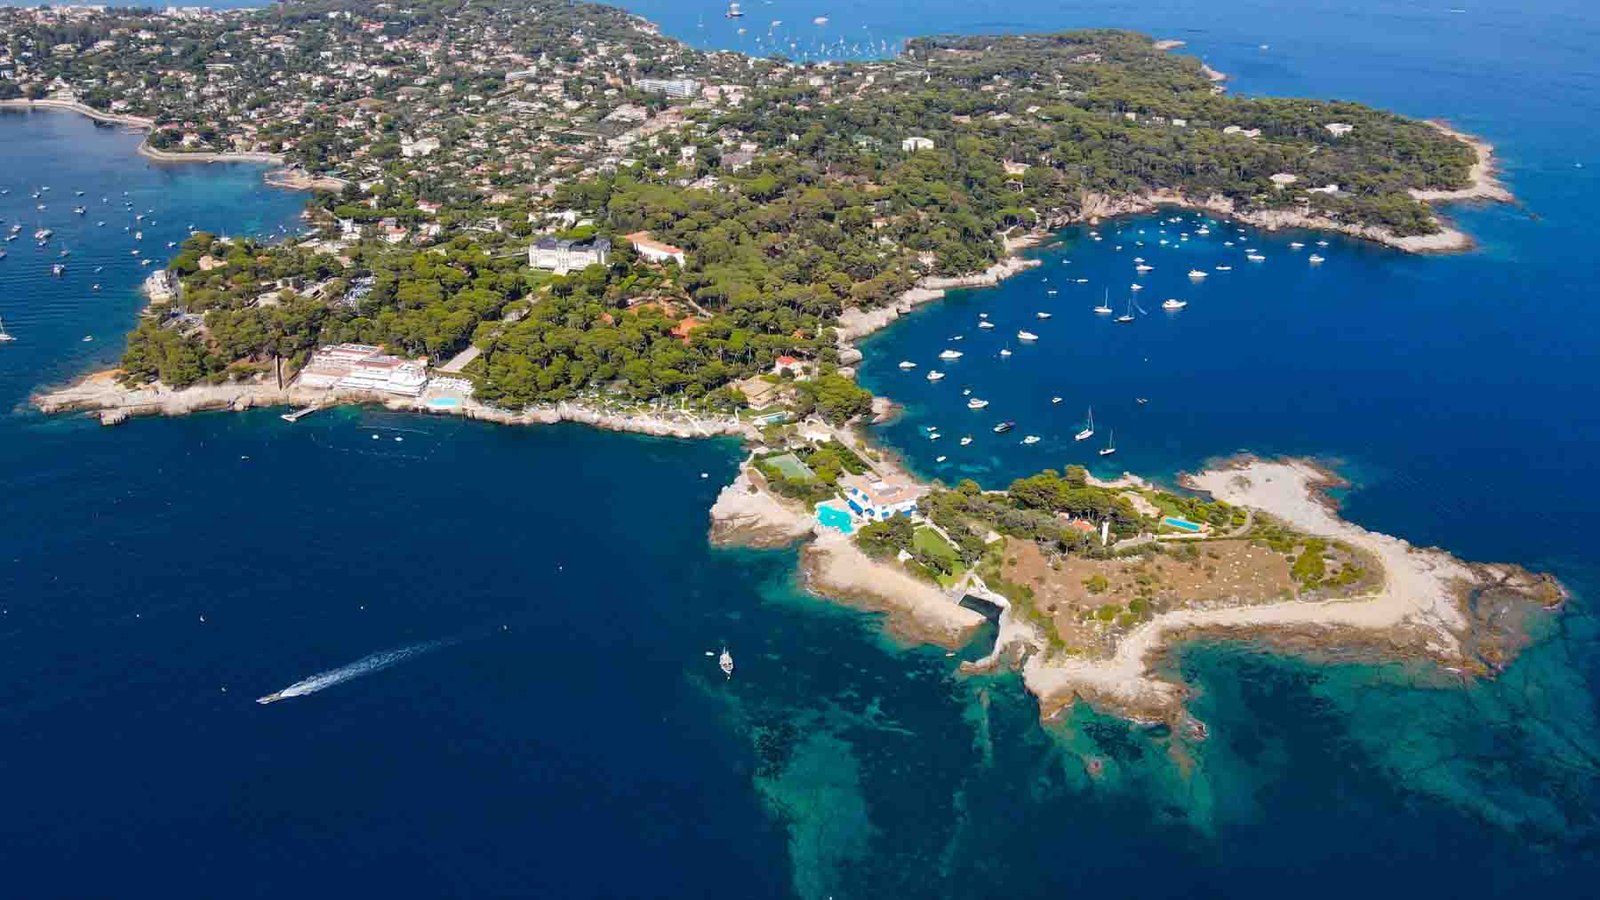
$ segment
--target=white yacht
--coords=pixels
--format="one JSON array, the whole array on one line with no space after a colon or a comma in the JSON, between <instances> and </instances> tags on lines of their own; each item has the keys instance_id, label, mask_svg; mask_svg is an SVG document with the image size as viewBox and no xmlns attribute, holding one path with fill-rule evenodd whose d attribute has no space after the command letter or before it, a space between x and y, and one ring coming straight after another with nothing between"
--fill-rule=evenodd
<instances>
[{"instance_id":1,"label":"white yacht","mask_svg":"<svg viewBox=\"0 0 1600 900\"><path fill-rule=\"evenodd\" d=\"M1028 435L1020 442L1025 445L1030 445L1038 443L1041 440L1039 436L1035 435Z\"/></svg>"},{"instance_id":2,"label":"white yacht","mask_svg":"<svg viewBox=\"0 0 1600 900\"><path fill-rule=\"evenodd\" d=\"M1042 320L1046 320L1052 318L1052 314L1048 312L1042 311L1036 312L1036 318Z\"/></svg>"},{"instance_id":3,"label":"white yacht","mask_svg":"<svg viewBox=\"0 0 1600 900\"><path fill-rule=\"evenodd\" d=\"M1063 398L1059 396L1053 396L1051 400L1052 405L1057 405L1061 403Z\"/></svg>"},{"instance_id":4,"label":"white yacht","mask_svg":"<svg viewBox=\"0 0 1600 900\"><path fill-rule=\"evenodd\" d=\"M1012 355L1012 351L1008 348L1004 348L999 352L999 356L1003 358L1007 358Z\"/></svg>"},{"instance_id":5,"label":"white yacht","mask_svg":"<svg viewBox=\"0 0 1600 900\"><path fill-rule=\"evenodd\" d=\"M1257 253L1251 253L1247 254L1247 260L1254 262L1259 262L1264 261L1265 257L1264 255Z\"/></svg>"},{"instance_id":6,"label":"white yacht","mask_svg":"<svg viewBox=\"0 0 1600 900\"><path fill-rule=\"evenodd\" d=\"M969 435L965 435L959 441L960 446L966 446L972 443L973 438Z\"/></svg>"},{"instance_id":7,"label":"white yacht","mask_svg":"<svg viewBox=\"0 0 1600 900\"><path fill-rule=\"evenodd\" d=\"M995 327L993 323L987 320L983 320L978 323L978 327L985 330L992 329Z\"/></svg>"},{"instance_id":8,"label":"white yacht","mask_svg":"<svg viewBox=\"0 0 1600 900\"><path fill-rule=\"evenodd\" d=\"M941 380L945 377L944 374L936 370L930 370L926 377L929 382L936 382Z\"/></svg>"},{"instance_id":9,"label":"white yacht","mask_svg":"<svg viewBox=\"0 0 1600 900\"><path fill-rule=\"evenodd\" d=\"M974 397L968 400L967 406L969 409L978 410L985 408L989 405L989 401Z\"/></svg>"},{"instance_id":10,"label":"white yacht","mask_svg":"<svg viewBox=\"0 0 1600 900\"><path fill-rule=\"evenodd\" d=\"M723 647L719 656L718 661L719 668L722 670L726 677L731 678L734 668L734 662L731 654L726 647Z\"/></svg>"},{"instance_id":11,"label":"white yacht","mask_svg":"<svg viewBox=\"0 0 1600 900\"><path fill-rule=\"evenodd\" d=\"M964 354L960 351L949 349L945 349L939 354L939 358L945 360L953 360L961 358Z\"/></svg>"},{"instance_id":12,"label":"white yacht","mask_svg":"<svg viewBox=\"0 0 1600 900\"><path fill-rule=\"evenodd\" d=\"M1074 440L1080 442L1091 438L1094 434L1094 427L1092 415L1092 407L1088 411L1086 424L1080 431L1075 434Z\"/></svg>"},{"instance_id":13,"label":"white yacht","mask_svg":"<svg viewBox=\"0 0 1600 900\"><path fill-rule=\"evenodd\" d=\"M1188 277L1198 280L1208 277L1208 273L1202 270L1196 269L1191 269L1188 273Z\"/></svg>"},{"instance_id":14,"label":"white yacht","mask_svg":"<svg viewBox=\"0 0 1600 900\"><path fill-rule=\"evenodd\" d=\"M1154 267L1142 263L1135 266L1135 268L1137 273L1146 273L1153 270Z\"/></svg>"},{"instance_id":15,"label":"white yacht","mask_svg":"<svg viewBox=\"0 0 1600 900\"><path fill-rule=\"evenodd\" d=\"M1171 311L1181 310L1187 306L1187 302L1173 298L1169 298L1163 302L1162 307L1163 309Z\"/></svg>"},{"instance_id":16,"label":"white yacht","mask_svg":"<svg viewBox=\"0 0 1600 900\"><path fill-rule=\"evenodd\" d=\"M1017 337L1020 341L1027 342L1038 341L1038 336L1031 332L1024 330L1019 330L1017 333Z\"/></svg>"},{"instance_id":17,"label":"white yacht","mask_svg":"<svg viewBox=\"0 0 1600 900\"><path fill-rule=\"evenodd\" d=\"M1227 272L1232 270L1232 267L1228 265L1217 265L1214 270L1221 272Z\"/></svg>"},{"instance_id":18,"label":"white yacht","mask_svg":"<svg viewBox=\"0 0 1600 900\"><path fill-rule=\"evenodd\" d=\"M1308 261L1312 264L1319 264L1324 262L1324 257L1314 253L1308 257Z\"/></svg>"},{"instance_id":19,"label":"white yacht","mask_svg":"<svg viewBox=\"0 0 1600 900\"><path fill-rule=\"evenodd\" d=\"M1301 249L1306 245L1302 242L1295 241L1297 242L1291 242L1289 246L1293 249Z\"/></svg>"},{"instance_id":20,"label":"white yacht","mask_svg":"<svg viewBox=\"0 0 1600 900\"><path fill-rule=\"evenodd\" d=\"M1108 442L1106 447L1100 449L1097 454L1103 457L1114 454L1116 450L1114 443L1114 430L1108 435Z\"/></svg>"},{"instance_id":21,"label":"white yacht","mask_svg":"<svg viewBox=\"0 0 1600 900\"><path fill-rule=\"evenodd\" d=\"M1108 306L1108 296L1109 292L1107 288L1101 304L1093 309L1094 314L1107 315L1111 314L1113 310Z\"/></svg>"},{"instance_id":22,"label":"white yacht","mask_svg":"<svg viewBox=\"0 0 1600 900\"><path fill-rule=\"evenodd\" d=\"M7 332L4 326L3 319L0 319L0 343L14 341L16 338Z\"/></svg>"},{"instance_id":23,"label":"white yacht","mask_svg":"<svg viewBox=\"0 0 1600 900\"><path fill-rule=\"evenodd\" d=\"M903 370L909 370L917 368L917 364L908 360L903 360L898 365L899 368Z\"/></svg>"}]
</instances>

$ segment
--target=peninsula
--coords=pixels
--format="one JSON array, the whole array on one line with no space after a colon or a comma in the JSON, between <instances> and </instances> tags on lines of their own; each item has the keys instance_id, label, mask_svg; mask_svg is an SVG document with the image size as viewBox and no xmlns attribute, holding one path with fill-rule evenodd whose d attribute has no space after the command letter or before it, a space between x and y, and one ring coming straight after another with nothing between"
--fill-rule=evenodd
<instances>
[{"instance_id":1,"label":"peninsula","mask_svg":"<svg viewBox=\"0 0 1600 900\"><path fill-rule=\"evenodd\" d=\"M1333 474L1307 461L1242 458L1218 463L1184 482L1214 499L1162 490L1135 476L1099 482L1077 466L1020 479L1001 492L965 480L952 488L920 483L853 435L813 423L768 433L712 510L712 540L725 545L773 546L805 540L803 572L814 593L884 613L891 634L954 648L969 643L991 609L999 625L994 647L981 661L963 664L964 671L1016 670L1048 719L1079 700L1121 717L1205 732L1185 710L1186 689L1163 660L1168 649L1199 638L1241 641L1307 655L1425 663L1463 678L1491 676L1509 664L1529 639L1529 619L1564 602L1566 592L1554 579L1513 566L1473 564L1341 521L1325 490L1340 483Z\"/></svg>"}]
</instances>

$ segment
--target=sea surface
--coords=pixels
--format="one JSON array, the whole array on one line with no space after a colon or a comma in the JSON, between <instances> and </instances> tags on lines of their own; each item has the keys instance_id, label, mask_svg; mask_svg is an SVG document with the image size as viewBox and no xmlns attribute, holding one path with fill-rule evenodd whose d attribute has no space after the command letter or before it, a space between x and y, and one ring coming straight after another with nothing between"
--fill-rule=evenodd
<instances>
[{"instance_id":1,"label":"sea surface","mask_svg":"<svg viewBox=\"0 0 1600 900\"><path fill-rule=\"evenodd\" d=\"M28 392L114 360L139 308L140 259L196 227L230 234L294 232L302 196L265 187L252 165L158 166L132 154L138 137L63 113L0 113L0 227L26 226L0 265L0 316L16 337L0 360L0 851L10 896L342 896L347 895L1325 897L1590 895L1600 871L1594 517L1600 506L1600 413L1592 385L1600 360L1591 213L1599 205L1597 13L1577 0L1482 4L1351 2L1196 4L746 4L745 37L713 6L637 0L630 7L697 44L732 47L774 18L894 41L916 32L1044 29L1116 24L1183 39L1247 93L1345 97L1451 121L1496 143L1520 205L1451 210L1482 247L1467 256L1412 257L1322 234L1234 235L1230 226L1146 217L1069 231L1035 253L1045 264L993 290L956 293L871 339L862 380L907 407L880 435L924 475L996 485L1042 467L1079 463L1166 479L1240 449L1335 459L1353 485L1341 497L1355 522L1464 555L1554 571L1576 592L1568 611L1536 625L1542 640L1499 680L1463 687L1427 670L1281 658L1226 644L1190 647L1175 660L1213 737L1198 748L1082 710L1045 728L1014 678L960 679L943 651L895 646L869 617L809 598L796 586L794 553L711 550L704 511L737 464L738 446L606 435L574 426L520 429L360 410L329 411L288 426L270 411L137 421L116 429L28 411ZM1121 313L1136 279L1142 315L1122 326L1089 312L1103 296ZM730 681L706 654L727 645L738 663ZM46 253L26 238L41 225L57 231ZM1071 440L1092 405L1097 438ZM963 389L992 403L972 413ZM1117 455L1095 453L1114 429Z\"/></svg>"}]
</instances>

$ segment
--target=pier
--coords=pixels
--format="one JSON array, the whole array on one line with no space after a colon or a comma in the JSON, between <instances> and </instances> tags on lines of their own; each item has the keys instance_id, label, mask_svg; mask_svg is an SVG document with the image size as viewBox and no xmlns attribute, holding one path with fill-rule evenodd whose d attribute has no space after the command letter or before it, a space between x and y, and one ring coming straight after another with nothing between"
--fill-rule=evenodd
<instances>
[{"instance_id":1,"label":"pier","mask_svg":"<svg viewBox=\"0 0 1600 900\"><path fill-rule=\"evenodd\" d=\"M317 411L321 408L320 404L313 404L289 413L282 414L280 418L287 422L292 423L296 422L300 419Z\"/></svg>"}]
</instances>

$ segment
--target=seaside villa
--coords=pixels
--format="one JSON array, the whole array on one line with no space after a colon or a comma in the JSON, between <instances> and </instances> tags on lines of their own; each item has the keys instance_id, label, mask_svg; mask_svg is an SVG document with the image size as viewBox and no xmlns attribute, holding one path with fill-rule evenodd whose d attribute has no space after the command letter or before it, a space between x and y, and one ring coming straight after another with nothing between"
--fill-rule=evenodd
<instances>
[{"instance_id":1,"label":"seaside villa","mask_svg":"<svg viewBox=\"0 0 1600 900\"><path fill-rule=\"evenodd\" d=\"M915 511L918 499L926 492L925 488L897 478L879 480L867 475L845 475L837 481L843 491L845 500L852 512L868 521L881 521L896 515L909 515Z\"/></svg>"},{"instance_id":2,"label":"seaside villa","mask_svg":"<svg viewBox=\"0 0 1600 900\"><path fill-rule=\"evenodd\" d=\"M558 275L564 275L594 265L607 265L612 244L604 237L586 241L563 240L547 235L534 242L528 249L529 267L551 271Z\"/></svg>"},{"instance_id":3,"label":"seaside villa","mask_svg":"<svg viewBox=\"0 0 1600 900\"><path fill-rule=\"evenodd\" d=\"M298 385L311 388L363 390L414 397L420 396L427 385L426 365L424 360L408 360L385 354L376 346L347 343L324 347L314 353L308 363L297 376Z\"/></svg>"}]
</instances>

